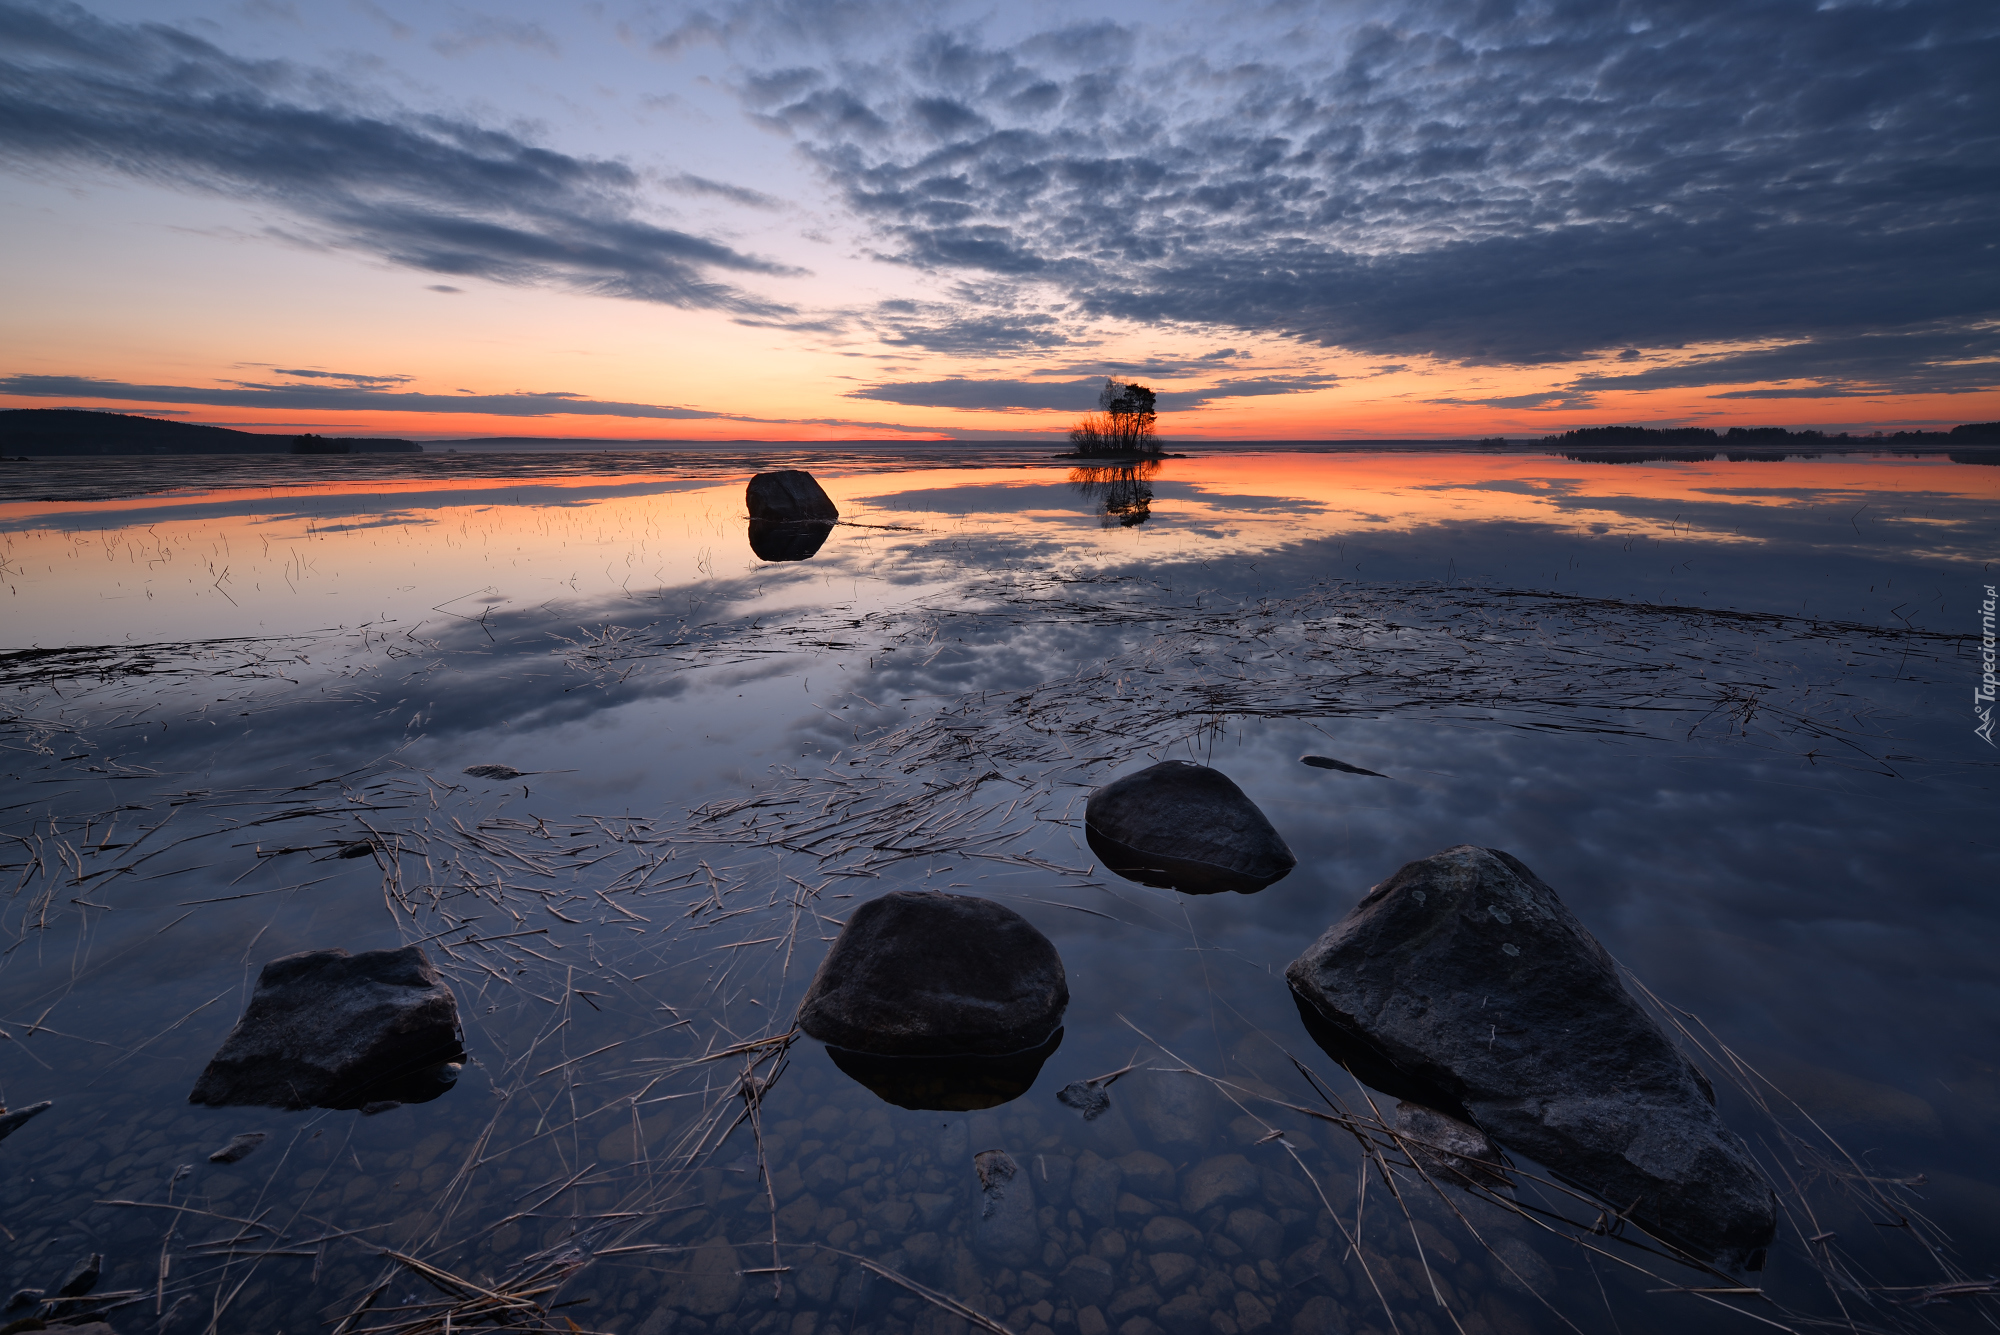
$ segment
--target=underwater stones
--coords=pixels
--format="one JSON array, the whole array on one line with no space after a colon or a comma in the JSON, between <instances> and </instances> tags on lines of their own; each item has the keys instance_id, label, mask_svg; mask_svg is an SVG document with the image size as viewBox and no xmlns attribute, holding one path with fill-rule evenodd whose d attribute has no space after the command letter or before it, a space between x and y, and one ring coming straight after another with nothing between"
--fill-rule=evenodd
<instances>
[{"instance_id":1,"label":"underwater stones","mask_svg":"<svg viewBox=\"0 0 2000 1335\"><path fill-rule=\"evenodd\" d=\"M1215 769L1187 762L1169 760L1121 778L1092 792L1086 807L1086 836L1092 848L1108 869L1132 881L1197 894L1225 892L1255 893L1291 872L1297 860L1266 817L1232 780Z\"/></svg>"},{"instance_id":2,"label":"underwater stones","mask_svg":"<svg viewBox=\"0 0 2000 1335\"><path fill-rule=\"evenodd\" d=\"M1072 1199L1077 1209L1087 1218L1107 1222L1114 1216L1116 1203L1121 1193L1122 1171L1117 1163L1087 1153L1077 1160L1072 1181Z\"/></svg>"},{"instance_id":3,"label":"underwater stones","mask_svg":"<svg viewBox=\"0 0 2000 1335\"><path fill-rule=\"evenodd\" d=\"M1110 1263L1096 1256L1084 1255L1071 1260L1058 1277L1058 1286L1063 1295L1078 1307L1096 1307L1108 1300L1114 1290L1115 1280L1113 1268Z\"/></svg>"},{"instance_id":4,"label":"underwater stones","mask_svg":"<svg viewBox=\"0 0 2000 1335\"><path fill-rule=\"evenodd\" d=\"M831 525L826 523L780 521L753 519L748 524L748 538L753 555L766 562L788 562L808 560L817 554L831 533Z\"/></svg>"},{"instance_id":5,"label":"underwater stones","mask_svg":"<svg viewBox=\"0 0 2000 1335\"><path fill-rule=\"evenodd\" d=\"M1462 1185L1478 1185L1500 1190L1508 1189L1507 1177L1499 1167L1500 1153L1478 1126L1408 1099L1397 1103L1396 1126L1419 1164L1443 1180Z\"/></svg>"},{"instance_id":6,"label":"underwater stones","mask_svg":"<svg viewBox=\"0 0 2000 1335\"><path fill-rule=\"evenodd\" d=\"M1031 1179L1011 1156L1000 1150L985 1150L974 1156L974 1165L981 1189L979 1212L973 1231L973 1246L987 1256L1011 1265L1025 1265L1041 1253L1041 1239Z\"/></svg>"},{"instance_id":7,"label":"underwater stones","mask_svg":"<svg viewBox=\"0 0 2000 1335\"><path fill-rule=\"evenodd\" d=\"M1352 1062L1357 1052L1407 1085L1385 1091L1451 1112L1462 1109L1487 1135L1601 1197L1648 1231L1718 1265L1756 1267L1775 1232L1775 1199L1740 1139L1721 1124L1704 1079L1625 989L1609 956L1545 883L1507 853L1464 845L1402 867L1288 967L1286 975L1302 1008L1345 1045L1333 1054L1369 1084L1376 1080Z\"/></svg>"},{"instance_id":8,"label":"underwater stones","mask_svg":"<svg viewBox=\"0 0 2000 1335\"><path fill-rule=\"evenodd\" d=\"M1198 1215L1215 1205L1248 1200L1258 1194L1261 1182L1257 1169L1241 1154L1232 1154L1209 1159L1189 1170L1182 1179L1182 1207L1189 1214Z\"/></svg>"},{"instance_id":9,"label":"underwater stones","mask_svg":"<svg viewBox=\"0 0 2000 1335\"><path fill-rule=\"evenodd\" d=\"M725 1239L717 1237L703 1244L694 1253L685 1273L680 1276L670 1299L671 1306L696 1316L714 1316L734 1309L741 1298L744 1285L736 1250Z\"/></svg>"},{"instance_id":10,"label":"underwater stones","mask_svg":"<svg viewBox=\"0 0 2000 1335\"><path fill-rule=\"evenodd\" d=\"M94 1253L75 1265L58 1288L55 1294L60 1298L74 1299L86 1296L96 1285L102 1273L102 1255Z\"/></svg>"},{"instance_id":11,"label":"underwater stones","mask_svg":"<svg viewBox=\"0 0 2000 1335\"><path fill-rule=\"evenodd\" d=\"M9 1112L0 1104L0 1140L4 1140L20 1129L37 1116L52 1106L52 1101L44 1101Z\"/></svg>"},{"instance_id":12,"label":"underwater stones","mask_svg":"<svg viewBox=\"0 0 2000 1335\"><path fill-rule=\"evenodd\" d=\"M1201 1249L1203 1236L1200 1230L1183 1219L1170 1216L1159 1216L1148 1221L1142 1230L1141 1239L1148 1250L1191 1252Z\"/></svg>"},{"instance_id":13,"label":"underwater stones","mask_svg":"<svg viewBox=\"0 0 2000 1335\"><path fill-rule=\"evenodd\" d=\"M354 954L338 948L298 953L266 963L247 1008L196 1083L188 1101L211 1106L360 1109L380 1102L425 1103L448 1090L464 1057L455 999L418 946Z\"/></svg>"},{"instance_id":14,"label":"underwater stones","mask_svg":"<svg viewBox=\"0 0 2000 1335\"><path fill-rule=\"evenodd\" d=\"M1208 1082L1200 1077L1165 1071L1147 1071L1133 1093L1138 1118L1153 1142L1164 1147L1188 1150L1206 1146L1214 1137L1217 1118L1216 1099Z\"/></svg>"},{"instance_id":15,"label":"underwater stones","mask_svg":"<svg viewBox=\"0 0 2000 1335\"><path fill-rule=\"evenodd\" d=\"M228 1143L208 1156L208 1162L222 1164L236 1163L250 1154L268 1138L268 1132L250 1132L234 1135Z\"/></svg>"},{"instance_id":16,"label":"underwater stones","mask_svg":"<svg viewBox=\"0 0 2000 1335\"><path fill-rule=\"evenodd\" d=\"M776 470L757 474L750 479L746 488L746 503L752 520L831 523L839 519L837 507L812 475L802 470Z\"/></svg>"},{"instance_id":17,"label":"underwater stones","mask_svg":"<svg viewBox=\"0 0 2000 1335\"><path fill-rule=\"evenodd\" d=\"M1229 1212L1223 1231L1252 1258L1257 1260L1274 1259L1281 1253L1284 1237L1282 1225L1262 1211L1252 1208L1240 1208Z\"/></svg>"},{"instance_id":18,"label":"underwater stones","mask_svg":"<svg viewBox=\"0 0 2000 1335\"><path fill-rule=\"evenodd\" d=\"M801 1006L798 1023L807 1034L831 1046L884 1057L1007 1056L1046 1044L1060 1023L1069 998L1062 962L1052 943L1019 914L990 900L931 892L895 891L856 907L822 963Z\"/></svg>"}]
</instances>

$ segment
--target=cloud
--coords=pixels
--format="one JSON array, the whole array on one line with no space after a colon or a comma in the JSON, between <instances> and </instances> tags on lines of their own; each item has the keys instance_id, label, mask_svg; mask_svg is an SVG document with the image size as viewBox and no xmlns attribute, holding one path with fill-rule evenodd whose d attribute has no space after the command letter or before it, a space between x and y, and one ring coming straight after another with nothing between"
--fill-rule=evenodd
<instances>
[{"instance_id":1,"label":"cloud","mask_svg":"<svg viewBox=\"0 0 2000 1335\"><path fill-rule=\"evenodd\" d=\"M688 408L595 400L562 391L446 395L381 389L369 385L269 384L237 380L221 388L139 384L81 376L17 375L0 378L0 393L33 398L88 399L319 411L390 411L432 413L464 413L519 417L562 415L596 415L635 418L692 419L728 418L733 415Z\"/></svg>"},{"instance_id":2,"label":"cloud","mask_svg":"<svg viewBox=\"0 0 2000 1335\"><path fill-rule=\"evenodd\" d=\"M667 179L665 183L668 187L685 193L712 195L742 206L771 211L781 210L787 207L785 201L759 191L687 173L681 173Z\"/></svg>"},{"instance_id":3,"label":"cloud","mask_svg":"<svg viewBox=\"0 0 2000 1335\"><path fill-rule=\"evenodd\" d=\"M995 410L1045 410L1084 412L1094 410L1105 376L1098 374L1086 379L1069 381L948 379L935 381L882 384L849 392L848 397L916 406ZM1158 392L1158 409L1163 412L1190 409L1223 398L1287 394L1318 389L1338 380L1334 375L1261 378L1229 381L1204 389Z\"/></svg>"},{"instance_id":4,"label":"cloud","mask_svg":"<svg viewBox=\"0 0 2000 1335\"><path fill-rule=\"evenodd\" d=\"M1007 46L933 24L890 52L859 59L846 32L839 57L810 64L749 61L742 96L754 117L793 136L892 260L1077 317L1268 332L1394 358L1429 356L1470 364L1547 365L1630 350L1769 339L1801 344L1801 358L1840 356L1843 341L1932 329L1965 332L2000 314L2000 270L1990 250L2000 207L2000 95L1989 75L2000 55L2000 11L1966 0L1918 0L1896 5L1815 5L1793 0L1647 7L1474 5L1432 0L1373 9L1375 17L1301 25L1292 6L1244 10L1194 45L1167 26L1136 34L1110 24L1092 45L1051 33ZM744 48L812 37L794 6L742 3L703 32ZM1917 344L1888 337L1864 345L1873 382L1900 384ZM984 350L1002 350L1013 330L993 325ZM1976 370L1924 383L1972 383Z\"/></svg>"},{"instance_id":5,"label":"cloud","mask_svg":"<svg viewBox=\"0 0 2000 1335\"><path fill-rule=\"evenodd\" d=\"M622 162L567 155L473 121L370 106L369 96L326 75L275 61L244 61L168 25L107 23L70 4L0 2L0 157L29 167L108 172L281 208L302 222L311 242L357 250L417 271L505 283L550 285L600 295L779 320L792 312L715 277L717 273L788 277L799 271L702 237L649 223L640 215L639 176Z\"/></svg>"},{"instance_id":6,"label":"cloud","mask_svg":"<svg viewBox=\"0 0 2000 1335\"><path fill-rule=\"evenodd\" d=\"M466 55L486 47L501 45L554 57L560 56L560 46L540 24L479 14L463 14L452 29L440 35L431 42L433 50L447 57Z\"/></svg>"},{"instance_id":7,"label":"cloud","mask_svg":"<svg viewBox=\"0 0 2000 1335\"><path fill-rule=\"evenodd\" d=\"M305 369L274 368L276 374L311 379L331 379L347 381L355 385L372 387L391 384L406 383L414 378L406 375L376 375Z\"/></svg>"}]
</instances>

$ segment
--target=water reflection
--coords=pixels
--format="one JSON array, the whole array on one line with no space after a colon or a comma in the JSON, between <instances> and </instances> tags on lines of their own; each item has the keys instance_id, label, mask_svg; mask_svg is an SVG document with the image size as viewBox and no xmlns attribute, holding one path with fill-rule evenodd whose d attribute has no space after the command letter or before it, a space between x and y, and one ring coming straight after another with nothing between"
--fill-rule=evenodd
<instances>
[{"instance_id":1,"label":"water reflection","mask_svg":"<svg viewBox=\"0 0 2000 1335\"><path fill-rule=\"evenodd\" d=\"M1070 471L1070 482L1076 492L1093 501L1102 501L1103 507L1100 522L1103 527L1131 527L1146 522L1151 516L1150 506L1155 496L1149 482L1160 471L1159 461L1150 461L1076 467Z\"/></svg>"},{"instance_id":2,"label":"water reflection","mask_svg":"<svg viewBox=\"0 0 2000 1335\"><path fill-rule=\"evenodd\" d=\"M748 522L749 544L754 555L765 562L791 562L809 560L820 551L831 531L830 524L753 519Z\"/></svg>"},{"instance_id":3,"label":"water reflection","mask_svg":"<svg viewBox=\"0 0 2000 1335\"><path fill-rule=\"evenodd\" d=\"M1045 1063L1062 1044L1064 1030L1059 1027L1046 1042L1035 1048L999 1057L965 1056L939 1057L887 1057L830 1046L825 1050L837 1068L885 1102L910 1110L977 1111L998 1107L1019 1098L1031 1088Z\"/></svg>"}]
</instances>

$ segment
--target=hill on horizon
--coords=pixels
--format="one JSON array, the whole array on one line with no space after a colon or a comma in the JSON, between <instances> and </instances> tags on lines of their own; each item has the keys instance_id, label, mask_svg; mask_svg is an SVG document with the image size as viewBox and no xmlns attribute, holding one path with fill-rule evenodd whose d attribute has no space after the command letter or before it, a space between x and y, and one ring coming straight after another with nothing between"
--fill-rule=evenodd
<instances>
[{"instance_id":1,"label":"hill on horizon","mask_svg":"<svg viewBox=\"0 0 2000 1335\"><path fill-rule=\"evenodd\" d=\"M417 453L423 446L409 440L386 438L303 437L297 433L265 434L91 409L0 409L0 456L52 456L337 453ZM309 447L299 447L302 440L315 442Z\"/></svg>"}]
</instances>

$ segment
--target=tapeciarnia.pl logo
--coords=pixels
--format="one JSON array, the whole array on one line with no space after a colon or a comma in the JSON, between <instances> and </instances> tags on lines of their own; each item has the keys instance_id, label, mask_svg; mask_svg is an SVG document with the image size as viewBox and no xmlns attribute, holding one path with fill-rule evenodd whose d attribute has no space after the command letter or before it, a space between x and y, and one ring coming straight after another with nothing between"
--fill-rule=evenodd
<instances>
[{"instance_id":1,"label":"tapeciarnia.pl logo","mask_svg":"<svg viewBox=\"0 0 2000 1335\"><path fill-rule=\"evenodd\" d=\"M1990 745L1995 745L1993 708L1996 696L1996 586L1988 585L1983 587L1986 597L1981 605L1982 623L1981 657L1982 675L1975 692L1975 713L1980 721L1974 732Z\"/></svg>"}]
</instances>

